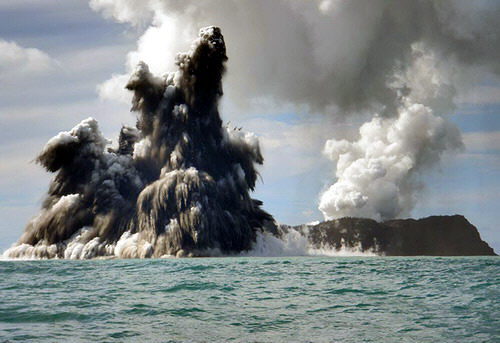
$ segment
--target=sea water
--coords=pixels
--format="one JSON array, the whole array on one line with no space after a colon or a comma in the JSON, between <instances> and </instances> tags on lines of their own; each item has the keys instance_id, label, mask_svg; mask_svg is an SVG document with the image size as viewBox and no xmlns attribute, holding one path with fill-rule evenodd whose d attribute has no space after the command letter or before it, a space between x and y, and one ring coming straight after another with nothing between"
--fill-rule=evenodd
<instances>
[{"instance_id":1,"label":"sea water","mask_svg":"<svg viewBox=\"0 0 500 343\"><path fill-rule=\"evenodd\" d=\"M496 257L425 257L403 258L362 257L248 257L140 260L86 260L0 261L0 342L282 342L440 342L500 342L500 259Z\"/></svg>"}]
</instances>

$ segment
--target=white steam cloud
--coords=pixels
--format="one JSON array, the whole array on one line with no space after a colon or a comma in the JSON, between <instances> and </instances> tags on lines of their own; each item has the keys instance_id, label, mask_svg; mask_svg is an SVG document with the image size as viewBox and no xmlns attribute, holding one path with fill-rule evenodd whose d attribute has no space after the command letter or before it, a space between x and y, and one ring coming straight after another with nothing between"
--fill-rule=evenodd
<instances>
[{"instance_id":1,"label":"white steam cloud","mask_svg":"<svg viewBox=\"0 0 500 343\"><path fill-rule=\"evenodd\" d=\"M362 125L359 131L359 139L353 142L331 139L326 142L324 153L337 164L336 173L337 181L322 194L319 208L327 219L348 216L367 217L379 220L384 220L407 215L417 202L418 190L422 188L417 174L438 162L443 152L457 150L463 147L460 133L457 128L444 118L433 111L430 104L436 109L449 107L445 102L450 99L451 90L450 81L432 54L426 54L420 46L413 46L414 62L405 74L395 74L395 84L404 84L411 90L409 94L401 95L400 105L394 116L384 117L377 115L370 121Z\"/></svg>"},{"instance_id":2,"label":"white steam cloud","mask_svg":"<svg viewBox=\"0 0 500 343\"><path fill-rule=\"evenodd\" d=\"M289 0L275 1L259 0L247 1L225 0L199 1L151 0L90 0L90 6L107 17L139 27L149 25L138 42L137 49L128 54L126 65L128 75L139 60L144 60L155 74L171 70L175 60L175 52L185 50L190 37L203 25L218 25L225 33L229 55L226 92L227 98L240 106L253 105L255 100L270 100L275 103L306 107L312 112L320 112L342 116L364 113L374 113L373 118L360 127L358 139L352 141L332 139L325 144L325 154L336 163L336 182L321 195L320 208L326 218L345 216L364 216L382 220L409 214L418 198L418 192L422 187L419 175L438 162L443 154L462 148L461 136L457 128L447 120L446 115L452 113L456 96L486 75L497 77L500 72L500 4L495 1L416 1L410 0L388 1L309 1ZM98 87L101 97L128 100L123 89L126 76L116 75Z\"/></svg>"}]
</instances>

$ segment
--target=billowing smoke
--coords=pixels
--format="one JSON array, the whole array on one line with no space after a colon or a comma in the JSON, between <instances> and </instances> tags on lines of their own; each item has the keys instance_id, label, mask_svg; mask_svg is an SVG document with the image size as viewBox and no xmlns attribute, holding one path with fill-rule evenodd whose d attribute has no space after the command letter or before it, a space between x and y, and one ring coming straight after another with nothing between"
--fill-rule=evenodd
<instances>
[{"instance_id":1,"label":"billowing smoke","mask_svg":"<svg viewBox=\"0 0 500 343\"><path fill-rule=\"evenodd\" d=\"M361 0L346 1L330 0L303 1L299 0L254 0L250 1L230 0L190 1L165 0L90 0L91 8L118 21L140 26L151 23L138 42L137 50L130 52L126 61L128 72L132 71L139 60L145 60L156 73L168 72L174 62L175 55L199 27L217 23L230 43L228 53L231 57L226 83L228 99L243 104L255 99L265 98L296 105L308 105L312 110L350 114L358 110L374 109L392 116L397 108L397 89L388 85L395 68L410 65L413 59L412 44L422 42L443 61L455 61L460 67L459 72L471 66L479 65L487 71L500 72L500 43L498 18L500 6L496 1L467 1ZM113 87L114 81L121 81L119 76L101 86L101 94L106 97L119 97L112 92L122 87Z\"/></svg>"},{"instance_id":2,"label":"billowing smoke","mask_svg":"<svg viewBox=\"0 0 500 343\"><path fill-rule=\"evenodd\" d=\"M225 71L226 51L224 40L219 27L208 27L202 30L188 53L177 55L178 71L162 77L153 76L145 62L139 64L125 87L134 92L132 110L138 112L137 128L123 127L120 133L118 147L105 149L109 142L102 135L95 120L91 118L84 120L70 131L60 133L48 142L36 160L49 171L56 173L40 212L28 225L19 243L6 252L7 257L86 258L101 256L140 257L157 257L165 255L205 255L216 252L229 253L248 250L255 241L257 231L275 228L273 218L260 208L261 202L250 197L248 192L253 190L258 176L255 165L264 163L257 139L253 134L223 126L218 110L218 103L222 93L222 78Z\"/></svg>"},{"instance_id":3,"label":"billowing smoke","mask_svg":"<svg viewBox=\"0 0 500 343\"><path fill-rule=\"evenodd\" d=\"M377 220L385 220L407 215L416 203L419 191L423 186L419 180L419 173L439 162L443 153L462 148L461 136L456 126L435 112L449 98L452 88L444 73L440 73L439 63L432 54L428 54L418 46L413 46L414 62L404 73L396 72L394 86L403 86L407 88L406 92L400 91L399 106L392 117L376 115L368 122L363 124L359 130L359 139L355 141L339 140L332 139L326 142L324 153L336 163L336 173L337 181L322 194L319 207L327 219L349 216L373 218ZM417 80L411 79L417 75Z\"/></svg>"},{"instance_id":4,"label":"billowing smoke","mask_svg":"<svg viewBox=\"0 0 500 343\"><path fill-rule=\"evenodd\" d=\"M228 76L230 98L240 106L251 105L254 100L272 100L273 104L305 105L310 111L332 114L340 118L370 113L372 118L360 128L359 135L349 141L332 139L326 143L325 152L336 164L336 181L321 195L320 208L326 218L345 216L362 216L385 219L408 215L415 204L422 186L420 175L438 163L442 155L462 148L460 133L446 117L453 112L455 96L486 76L497 77L500 72L500 6L499 1L365 0L342 1L330 0L305 1L297 0L268 1L264 0L242 1L223 0L201 1L150 0L146 1L128 0L113 1L90 0L93 9L117 20L139 26L150 20L151 24L139 41L137 49L129 54L127 63L129 72L137 59L151 60L159 71L165 70L172 58L168 50L158 51L157 39L164 33L169 35L172 47L182 43L183 37L201 23L218 23L230 41L231 71ZM121 97L114 90L121 77L116 77L101 85L101 95L105 97ZM158 52L165 57L158 60Z\"/></svg>"}]
</instances>

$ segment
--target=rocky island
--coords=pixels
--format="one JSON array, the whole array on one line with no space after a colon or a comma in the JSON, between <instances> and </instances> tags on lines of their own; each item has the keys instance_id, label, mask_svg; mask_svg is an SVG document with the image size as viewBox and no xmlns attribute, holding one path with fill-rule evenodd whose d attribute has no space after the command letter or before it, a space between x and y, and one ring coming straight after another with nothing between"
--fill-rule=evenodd
<instances>
[{"instance_id":1,"label":"rocky island","mask_svg":"<svg viewBox=\"0 0 500 343\"><path fill-rule=\"evenodd\" d=\"M391 256L416 256L420 255L441 256L496 255L494 251L486 242L482 240L476 227L471 224L464 216L458 215L451 216L432 216L420 219L398 219L381 222L365 218L352 218L348 217L322 222L316 225L295 227L285 226L280 227L282 235L292 229L294 229L307 236L311 246L315 248L330 248L339 249L347 247L356 247L362 251L369 251L377 254Z\"/></svg>"}]
</instances>

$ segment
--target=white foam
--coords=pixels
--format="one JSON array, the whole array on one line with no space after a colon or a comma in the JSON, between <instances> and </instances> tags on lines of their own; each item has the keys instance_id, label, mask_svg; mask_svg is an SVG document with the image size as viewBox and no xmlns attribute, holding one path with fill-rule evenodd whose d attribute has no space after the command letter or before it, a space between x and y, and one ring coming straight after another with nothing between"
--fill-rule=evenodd
<instances>
[{"instance_id":1,"label":"white foam","mask_svg":"<svg viewBox=\"0 0 500 343\"><path fill-rule=\"evenodd\" d=\"M310 243L308 234L309 228L305 227L302 232L291 228L279 238L269 233L258 233L256 241L251 250L240 255L245 256L271 257L288 256L376 256L380 255L371 250L362 250L360 242L357 246L348 246L342 239L340 250L327 244L316 247Z\"/></svg>"},{"instance_id":2,"label":"white foam","mask_svg":"<svg viewBox=\"0 0 500 343\"><path fill-rule=\"evenodd\" d=\"M101 241L99 237L95 237L89 241L84 240L85 235L93 228L84 227L63 243L49 245L41 243L34 246L27 244L15 245L5 251L1 256L2 261L15 259L30 260L56 258L58 249L64 249L64 259L120 258L144 258L153 256L153 244L140 239L139 233L124 232L118 241L112 244ZM317 256L377 256L381 254L371 250L362 250L361 245L349 246L342 239L340 250L327 244L319 246L313 246L309 240L309 226L304 226L301 231L291 228L279 238L269 233L257 233L256 241L251 250L239 254L239 256L262 257ZM203 255L215 257L228 256L223 254L217 248L204 250ZM177 256L169 255L164 255L159 258L172 258Z\"/></svg>"}]
</instances>

